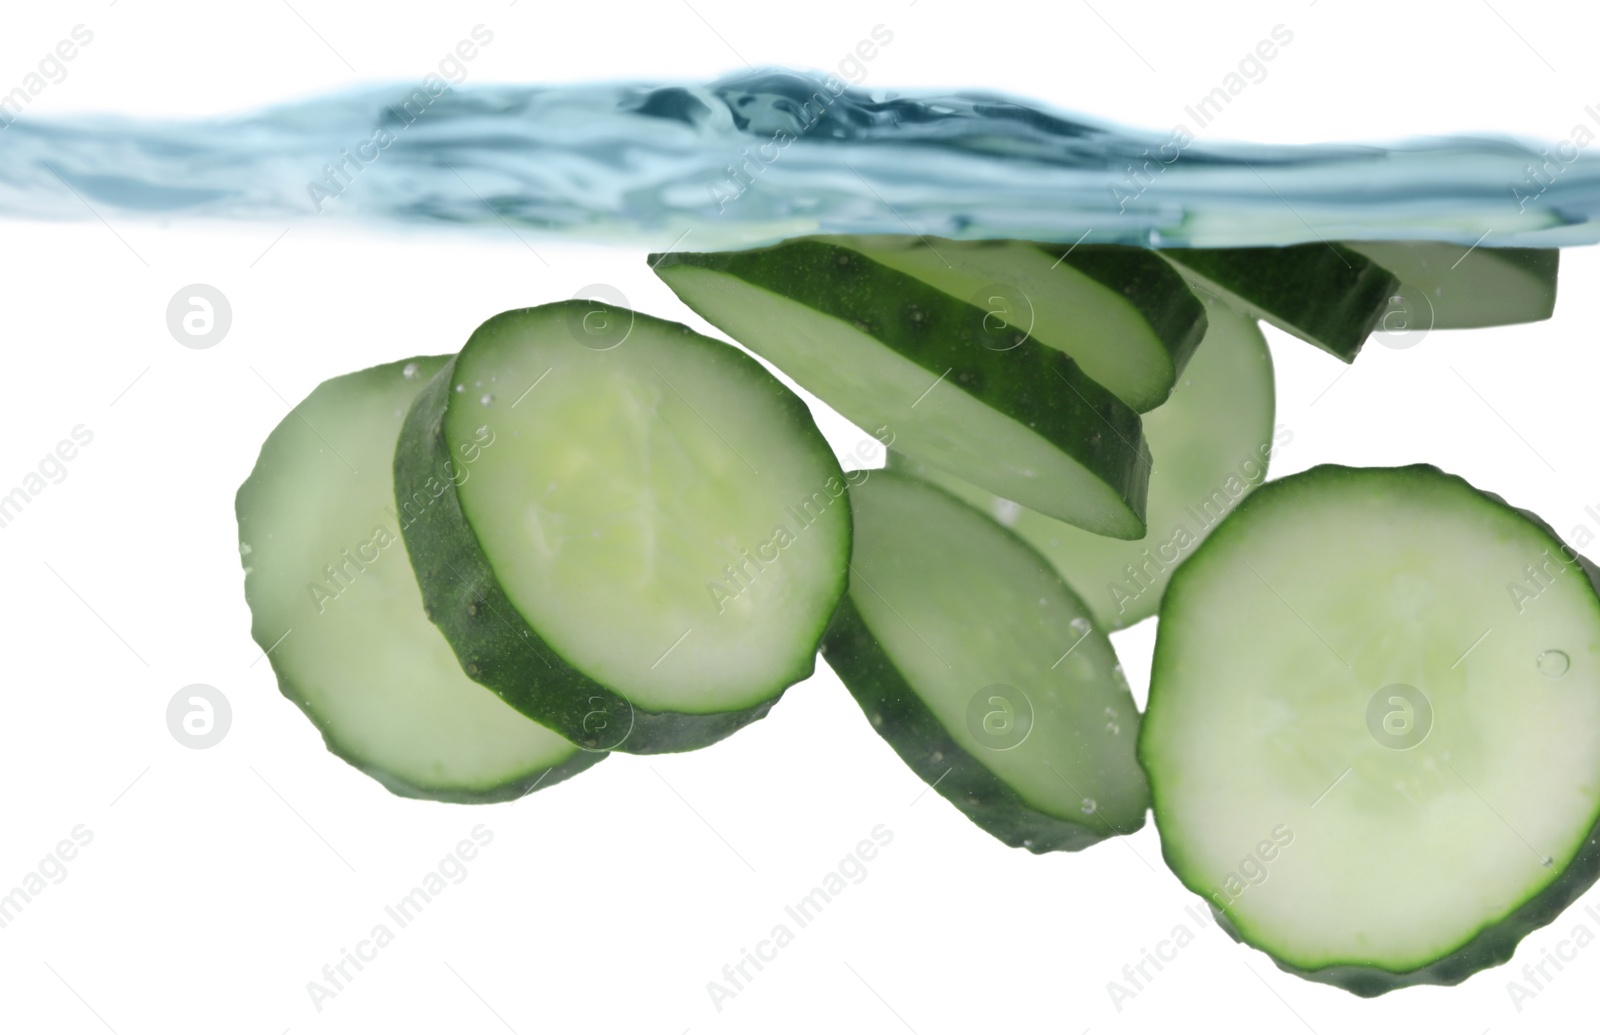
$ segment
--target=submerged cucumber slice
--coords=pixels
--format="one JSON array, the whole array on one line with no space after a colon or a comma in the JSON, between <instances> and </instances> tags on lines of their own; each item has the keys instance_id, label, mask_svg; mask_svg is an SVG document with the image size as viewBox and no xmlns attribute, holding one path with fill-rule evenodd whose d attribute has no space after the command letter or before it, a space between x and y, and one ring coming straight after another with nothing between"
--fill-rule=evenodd
<instances>
[{"instance_id":1,"label":"submerged cucumber slice","mask_svg":"<svg viewBox=\"0 0 1600 1035\"><path fill-rule=\"evenodd\" d=\"M1408 325L1395 330L1473 328L1534 322L1550 318L1555 304L1559 249L1471 247L1435 242L1382 242L1348 241L1344 245L1373 259L1400 279L1398 294L1411 303L1404 312Z\"/></svg>"},{"instance_id":2,"label":"submerged cucumber slice","mask_svg":"<svg viewBox=\"0 0 1600 1035\"><path fill-rule=\"evenodd\" d=\"M657 273L693 309L863 428L884 429L902 451L1035 509L1102 534L1126 538L1141 537L1149 461L1137 414L1086 375L1066 355L992 319L988 311L844 247L815 240L795 240L769 248L717 253L674 253L650 258Z\"/></svg>"},{"instance_id":3,"label":"submerged cucumber slice","mask_svg":"<svg viewBox=\"0 0 1600 1035\"><path fill-rule=\"evenodd\" d=\"M586 746L645 753L702 747L763 716L788 685L810 676L822 631L845 586L851 523L843 473L803 402L752 358L730 346L656 318L576 300L499 314L476 329L458 357L427 385L407 416L394 460L400 512L411 518L404 537L432 616L470 674L519 709Z\"/></svg>"},{"instance_id":4,"label":"submerged cucumber slice","mask_svg":"<svg viewBox=\"0 0 1600 1035\"><path fill-rule=\"evenodd\" d=\"M1218 297L1248 315L1260 318L1325 350L1348 363L1352 361L1389 308L1400 281L1373 260L1337 244L1311 243L1284 247L1164 250L1160 253L1203 290Z\"/></svg>"},{"instance_id":5,"label":"submerged cucumber slice","mask_svg":"<svg viewBox=\"0 0 1600 1035\"><path fill-rule=\"evenodd\" d=\"M392 460L402 418L422 385L449 357L420 357L331 379L320 385L269 434L253 471L237 492L236 506L253 635L271 664L285 696L296 703L322 732L329 750L374 777L396 794L457 802L504 801L558 782L602 759L520 714L463 674L449 646L425 616L421 593L400 544L402 528L394 506Z\"/></svg>"},{"instance_id":6,"label":"submerged cucumber slice","mask_svg":"<svg viewBox=\"0 0 1600 1035\"><path fill-rule=\"evenodd\" d=\"M1139 744L1165 856L1184 884L1213 903L1238 938L1269 953L1285 969L1368 996L1416 983L1451 984L1509 958L1521 937L1552 919L1596 880L1600 857L1600 586L1546 526L1457 478L1426 466L1371 470L1324 466L1261 487L1226 520L1174 576L1162 605L1148 710Z\"/></svg>"},{"instance_id":7,"label":"submerged cucumber slice","mask_svg":"<svg viewBox=\"0 0 1600 1035\"><path fill-rule=\"evenodd\" d=\"M1150 249L1119 245L1053 245L1030 241L961 241L905 235L867 235L818 238L853 250L987 311L991 316L1072 357L1085 373L1137 411L1149 411L1166 400L1205 331L1206 313L1181 276Z\"/></svg>"},{"instance_id":8,"label":"submerged cucumber slice","mask_svg":"<svg viewBox=\"0 0 1600 1035\"><path fill-rule=\"evenodd\" d=\"M932 482L985 511L1038 549L1090 606L1096 626L1109 630L1122 629L1154 614L1170 574L1245 494L1265 479L1268 461L1274 447L1274 387L1271 357L1256 322L1210 299L1207 336L1168 402L1142 417L1155 468L1150 480L1147 515L1149 534L1142 540L1129 542L1096 535L1032 511L893 451L888 463Z\"/></svg>"},{"instance_id":9,"label":"submerged cucumber slice","mask_svg":"<svg viewBox=\"0 0 1600 1035\"><path fill-rule=\"evenodd\" d=\"M822 652L878 731L917 774L980 826L1008 845L1034 851L1075 850L1142 826L1149 795L1133 749L1139 717L1110 642L1089 620L1087 607L1032 549L974 509L934 487L897 472L875 471L850 489L856 524L850 588L826 634Z\"/></svg>"}]
</instances>

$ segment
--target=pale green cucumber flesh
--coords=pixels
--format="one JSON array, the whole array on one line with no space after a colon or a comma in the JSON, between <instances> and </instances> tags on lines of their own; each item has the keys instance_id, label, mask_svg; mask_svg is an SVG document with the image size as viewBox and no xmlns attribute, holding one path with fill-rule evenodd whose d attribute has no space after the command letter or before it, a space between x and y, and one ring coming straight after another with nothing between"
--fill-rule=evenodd
<instances>
[{"instance_id":1,"label":"pale green cucumber flesh","mask_svg":"<svg viewBox=\"0 0 1600 1035\"><path fill-rule=\"evenodd\" d=\"M1139 716L1108 638L1091 623L1085 605L1034 550L977 511L935 487L895 471L861 472L851 490L856 526L849 592L824 641L824 657L853 694L876 729L917 773L979 825L1009 844L1035 851L1070 850L1143 826L1149 793L1133 752Z\"/></svg>"},{"instance_id":2,"label":"pale green cucumber flesh","mask_svg":"<svg viewBox=\"0 0 1600 1035\"><path fill-rule=\"evenodd\" d=\"M1311 243L1280 247L1205 249L1170 249L1160 252L1200 289L1222 299L1240 311L1283 329L1350 363L1388 310L1400 282L1376 262L1339 244Z\"/></svg>"},{"instance_id":3,"label":"pale green cucumber flesh","mask_svg":"<svg viewBox=\"0 0 1600 1035\"><path fill-rule=\"evenodd\" d=\"M1166 400L1205 330L1205 312L1180 275L1151 250L1123 245L1050 245L1029 241L961 241L905 235L861 235L817 238L854 250L978 307L1043 344L1064 351L1092 378L1139 412L1149 411Z\"/></svg>"},{"instance_id":4,"label":"pale green cucumber flesh","mask_svg":"<svg viewBox=\"0 0 1600 1035\"><path fill-rule=\"evenodd\" d=\"M750 356L679 325L619 309L607 315L632 327L620 339L588 324L592 303L566 302L501 314L479 327L456 360L417 401L397 456L397 487L427 517L405 536L434 615L469 673L533 716L583 743L599 724L599 745L635 752L684 750L708 743L763 715L786 687L810 675L822 631L844 588L850 538L849 506L842 471L803 403ZM429 475L443 495L430 505ZM456 474L437 477L447 457Z\"/></svg>"},{"instance_id":5,"label":"pale green cucumber flesh","mask_svg":"<svg viewBox=\"0 0 1600 1035\"><path fill-rule=\"evenodd\" d=\"M523 716L463 673L449 646L425 616L423 601L401 542L401 520L395 512L392 473L394 445L404 415L425 380L446 363L449 357L420 357L332 379L319 386L269 434L254 470L238 491L236 505L253 637L265 652L283 691L321 729L329 749L402 795L460 802L507 800L552 785L601 759L603 754L580 751L570 741Z\"/></svg>"},{"instance_id":6,"label":"pale green cucumber flesh","mask_svg":"<svg viewBox=\"0 0 1600 1035\"><path fill-rule=\"evenodd\" d=\"M1550 318L1556 301L1559 249L1498 248L1490 246L1468 247L1451 243L1398 241L1347 241L1343 245L1367 256L1394 274L1400 282L1397 292L1404 302L1391 305L1379 328L1399 332L1414 330L1473 328L1534 322Z\"/></svg>"},{"instance_id":7,"label":"pale green cucumber flesh","mask_svg":"<svg viewBox=\"0 0 1600 1035\"><path fill-rule=\"evenodd\" d=\"M1142 417L1153 460L1147 507L1148 536L1132 542L1103 537L1047 517L896 452L889 453L889 465L931 481L984 511L1037 548L1089 605L1098 628L1119 630L1155 614L1170 574L1247 492L1264 480L1274 446L1274 373L1267 345L1255 321L1209 298L1207 335L1168 401Z\"/></svg>"},{"instance_id":8,"label":"pale green cucumber flesh","mask_svg":"<svg viewBox=\"0 0 1600 1035\"><path fill-rule=\"evenodd\" d=\"M1450 983L1509 958L1519 938L1552 919L1600 873L1600 738L1600 588L1545 525L1431 466L1366 470L1325 466L1268 484L1249 496L1176 572L1162 604L1148 709L1139 744L1167 861L1187 886L1209 900L1240 939L1267 952L1285 969L1369 996L1414 983Z\"/></svg>"},{"instance_id":9,"label":"pale green cucumber flesh","mask_svg":"<svg viewBox=\"0 0 1600 1035\"><path fill-rule=\"evenodd\" d=\"M691 308L849 418L910 454L1063 521L1121 538L1141 537L1149 459L1136 413L1087 376L1065 355L990 319L988 312L851 250L814 240L796 240L771 248L719 253L673 253L652 258L656 271Z\"/></svg>"}]
</instances>

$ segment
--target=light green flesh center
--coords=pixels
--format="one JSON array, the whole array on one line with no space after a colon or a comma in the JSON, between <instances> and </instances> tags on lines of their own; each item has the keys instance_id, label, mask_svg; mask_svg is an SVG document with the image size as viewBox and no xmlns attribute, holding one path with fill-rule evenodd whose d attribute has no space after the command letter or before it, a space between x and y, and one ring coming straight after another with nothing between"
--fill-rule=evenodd
<instances>
[{"instance_id":1,"label":"light green flesh center","mask_svg":"<svg viewBox=\"0 0 1600 1035\"><path fill-rule=\"evenodd\" d=\"M784 406L731 347L687 343L640 323L616 348L596 352L577 343L556 314L518 331L514 342L464 355L446 424L447 438L459 447L485 441L460 488L463 509L512 603L544 640L573 666L650 711L709 713L750 707L777 695L807 663L830 610L850 532L846 489L819 435Z\"/></svg>"},{"instance_id":2,"label":"light green flesh center","mask_svg":"<svg viewBox=\"0 0 1600 1035\"><path fill-rule=\"evenodd\" d=\"M272 647L271 660L342 752L427 789L487 790L562 762L577 751L567 740L519 714L489 690L467 678L443 636L427 617L394 513L393 456L401 421L415 394L440 362L436 359L407 379L398 364L347 377L320 388L274 431L252 480L241 527L249 597L258 633Z\"/></svg>"},{"instance_id":3,"label":"light green flesh center","mask_svg":"<svg viewBox=\"0 0 1600 1035\"><path fill-rule=\"evenodd\" d=\"M1568 568L1519 609L1509 586L1535 590L1525 566L1543 564L1550 543L1528 526L1460 485L1429 480L1414 491L1307 490L1291 502L1279 496L1273 518L1230 528L1230 552L1204 554L1169 609L1171 641L1157 656L1167 680L1150 718L1145 753L1153 776L1163 837L1192 887L1198 882L1254 942L1302 967L1358 962L1403 972L1436 960L1525 902L1559 875L1591 828L1600 800L1600 615L1582 574Z\"/></svg>"},{"instance_id":4,"label":"light green flesh center","mask_svg":"<svg viewBox=\"0 0 1600 1035\"><path fill-rule=\"evenodd\" d=\"M1114 490L1037 433L906 358L876 338L808 306L718 272L684 266L663 267L661 275L703 314L734 338L766 358L850 420L866 429L886 428L896 447L1009 498L1083 527L1125 536L1139 534L1136 519Z\"/></svg>"},{"instance_id":5,"label":"light green flesh center","mask_svg":"<svg viewBox=\"0 0 1600 1035\"><path fill-rule=\"evenodd\" d=\"M1084 607L1034 555L975 512L931 488L901 476L882 473L852 491L857 523L850 597L881 648L953 740L1037 810L1096 829L1129 830L1141 821L1146 802L1144 778L1132 754L1139 718L1108 639L1089 622Z\"/></svg>"},{"instance_id":6,"label":"light green flesh center","mask_svg":"<svg viewBox=\"0 0 1600 1035\"><path fill-rule=\"evenodd\" d=\"M1153 614L1173 569L1247 492L1264 479L1272 444L1274 404L1273 370L1266 344L1255 322L1208 298L1208 332L1167 402L1142 417L1153 460L1147 507L1147 537L1129 542L1098 535L1055 520L896 453L896 464L945 487L986 512L1038 548L1092 608L1096 623L1103 629L1116 630Z\"/></svg>"},{"instance_id":7,"label":"light green flesh center","mask_svg":"<svg viewBox=\"0 0 1600 1035\"><path fill-rule=\"evenodd\" d=\"M1349 242L1348 246L1384 266L1402 282L1399 293L1405 303L1392 305L1380 328L1395 331L1482 327L1541 319L1549 315L1556 285L1497 255L1494 248L1474 248L1431 242Z\"/></svg>"},{"instance_id":8,"label":"light green flesh center","mask_svg":"<svg viewBox=\"0 0 1600 1035\"><path fill-rule=\"evenodd\" d=\"M989 312L997 320L1024 331L1039 342L1069 354L1088 376L1140 411L1160 404L1174 384L1171 358L1146 318L1126 297L1087 276L1041 248L1025 242L980 242L940 241L936 249L916 237L870 236L825 238L858 251L877 262L907 274Z\"/></svg>"}]
</instances>

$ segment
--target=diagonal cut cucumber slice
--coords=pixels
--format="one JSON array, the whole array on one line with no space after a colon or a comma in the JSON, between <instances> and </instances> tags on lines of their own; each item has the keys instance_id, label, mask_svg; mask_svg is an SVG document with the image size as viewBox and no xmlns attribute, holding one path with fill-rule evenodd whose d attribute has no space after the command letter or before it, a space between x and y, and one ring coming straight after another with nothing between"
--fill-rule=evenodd
<instances>
[{"instance_id":1,"label":"diagonal cut cucumber slice","mask_svg":"<svg viewBox=\"0 0 1600 1035\"><path fill-rule=\"evenodd\" d=\"M1068 356L992 319L986 310L840 246L813 240L796 240L768 248L718 253L674 253L650 257L656 271L690 308L763 357L856 424L886 431L903 452L1071 524L1121 538L1144 535L1143 513L1150 461L1137 414L1082 372Z\"/></svg>"},{"instance_id":2,"label":"diagonal cut cucumber slice","mask_svg":"<svg viewBox=\"0 0 1600 1035\"><path fill-rule=\"evenodd\" d=\"M502 313L479 326L455 360L436 375L411 407L395 454L395 483L407 546L432 617L471 676L532 717L589 747L648 753L702 747L765 715L786 687L812 674L817 643L845 585L851 523L844 476L804 403L749 355L673 323L579 300Z\"/></svg>"},{"instance_id":3,"label":"diagonal cut cucumber slice","mask_svg":"<svg viewBox=\"0 0 1600 1035\"><path fill-rule=\"evenodd\" d=\"M1470 249L1452 243L1399 241L1391 242L1347 241L1343 245L1376 261L1400 280L1399 295L1409 304L1404 307L1405 326L1395 326L1391 330L1475 328L1536 322L1552 316L1556 296L1559 249L1475 247ZM1395 314L1391 312L1383 321L1388 329Z\"/></svg>"},{"instance_id":4,"label":"diagonal cut cucumber slice","mask_svg":"<svg viewBox=\"0 0 1600 1035\"><path fill-rule=\"evenodd\" d=\"M392 456L403 416L423 384L450 357L419 357L331 379L320 385L273 430L236 499L247 600L253 616L252 634L273 667L283 694L297 704L323 733L328 749L401 795L455 802L501 802L556 783L602 759L604 754L579 750L570 741L520 714L463 674L448 644L425 616L423 600L401 544L401 520L394 507Z\"/></svg>"},{"instance_id":5,"label":"diagonal cut cucumber slice","mask_svg":"<svg viewBox=\"0 0 1600 1035\"><path fill-rule=\"evenodd\" d=\"M1206 338L1168 402L1142 417L1154 462L1149 489L1146 539L1131 542L1100 536L1037 513L892 450L888 465L926 479L986 512L1038 549L1090 606L1096 627L1116 631L1154 614L1172 571L1252 488L1265 480L1268 462L1275 446L1273 369L1267 345L1255 321L1209 299ZM1291 433L1285 428L1277 436L1286 442Z\"/></svg>"},{"instance_id":6,"label":"diagonal cut cucumber slice","mask_svg":"<svg viewBox=\"0 0 1600 1035\"><path fill-rule=\"evenodd\" d=\"M1245 500L1175 574L1162 604L1148 709L1139 744L1167 862L1189 888L1209 899L1238 938L1271 954L1282 968L1368 996L1417 983L1451 984L1510 958L1519 939L1551 920L1596 880L1600 858L1600 574L1567 549L1546 525L1432 466L1368 469L1324 466L1263 486Z\"/></svg>"},{"instance_id":7,"label":"diagonal cut cucumber slice","mask_svg":"<svg viewBox=\"0 0 1600 1035\"><path fill-rule=\"evenodd\" d=\"M1029 241L962 241L906 235L825 236L817 239L854 250L879 263L907 274L950 295L974 303L995 318L1072 357L1085 373L1140 413L1164 403L1205 332L1207 314L1180 274L1150 249L1121 245L1055 245Z\"/></svg>"},{"instance_id":8,"label":"diagonal cut cucumber slice","mask_svg":"<svg viewBox=\"0 0 1600 1035\"><path fill-rule=\"evenodd\" d=\"M1133 749L1139 717L1108 637L1091 625L1085 605L1033 549L974 509L925 482L891 471L876 471L850 489L856 524L850 588L824 639L824 655L878 731L914 771L978 825L1005 843L1034 851L1075 850L1143 826L1149 795Z\"/></svg>"},{"instance_id":9,"label":"diagonal cut cucumber slice","mask_svg":"<svg viewBox=\"0 0 1600 1035\"><path fill-rule=\"evenodd\" d=\"M1206 249L1170 249L1159 252L1203 291L1219 297L1242 312L1277 326L1349 363L1384 316L1400 282L1376 262L1339 244L1313 243L1281 247Z\"/></svg>"}]
</instances>

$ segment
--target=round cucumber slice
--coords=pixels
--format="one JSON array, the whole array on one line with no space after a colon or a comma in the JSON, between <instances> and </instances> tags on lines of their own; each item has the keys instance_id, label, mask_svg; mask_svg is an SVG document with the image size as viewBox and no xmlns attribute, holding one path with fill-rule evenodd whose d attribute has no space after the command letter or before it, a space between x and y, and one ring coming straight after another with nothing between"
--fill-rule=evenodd
<instances>
[{"instance_id":1,"label":"round cucumber slice","mask_svg":"<svg viewBox=\"0 0 1600 1035\"><path fill-rule=\"evenodd\" d=\"M862 235L817 238L855 251L956 297L975 302L991 316L1072 357L1085 373L1140 413L1158 407L1168 398L1206 329L1206 313L1181 276L1152 250L1124 245L1057 245L1015 240L963 241L907 235Z\"/></svg>"},{"instance_id":2,"label":"round cucumber slice","mask_svg":"<svg viewBox=\"0 0 1600 1035\"><path fill-rule=\"evenodd\" d=\"M1548 527L1459 479L1424 465L1380 470L1324 466L1264 486L1248 497L1175 574L1162 604L1148 709L1139 744L1167 862L1188 887L1208 899L1236 937L1267 952L1286 970L1369 996L1417 983L1451 984L1510 957L1518 940L1556 915L1594 882L1600 863L1600 585Z\"/></svg>"},{"instance_id":3,"label":"round cucumber slice","mask_svg":"<svg viewBox=\"0 0 1600 1035\"><path fill-rule=\"evenodd\" d=\"M657 274L696 312L780 369L859 426L885 430L904 452L1063 521L1121 538L1139 538L1145 531L1143 516L1150 461L1137 413L1085 374L1071 358L992 317L991 311L839 245L801 238L768 248L716 253L672 253L651 258Z\"/></svg>"},{"instance_id":4,"label":"round cucumber slice","mask_svg":"<svg viewBox=\"0 0 1600 1035\"><path fill-rule=\"evenodd\" d=\"M331 379L320 385L268 435L253 471L237 492L236 507L253 637L266 653L284 695L299 706L323 734L328 749L400 795L454 802L506 801L556 783L603 759L523 716L463 674L448 644L425 616L422 597L401 543L403 520L394 510L393 454L403 416L427 378L447 363L449 357L419 357Z\"/></svg>"},{"instance_id":5,"label":"round cucumber slice","mask_svg":"<svg viewBox=\"0 0 1600 1035\"><path fill-rule=\"evenodd\" d=\"M851 488L856 527L849 589L823 641L823 656L853 694L875 728L918 775L977 824L1008 845L1040 852L1077 849L1142 827L1148 803L1147 785L1133 753L1139 716L1110 642L1090 621L1088 608L1033 549L976 510L937 488L900 473L876 470Z\"/></svg>"},{"instance_id":6,"label":"round cucumber slice","mask_svg":"<svg viewBox=\"0 0 1600 1035\"><path fill-rule=\"evenodd\" d=\"M1270 353L1256 322L1207 297L1207 334L1168 401L1142 418L1154 463L1147 504L1147 537L1131 542L1098 535L1042 515L897 452L889 453L889 465L929 480L985 511L1038 549L1090 606L1096 626L1108 630L1122 629L1154 614L1170 575L1241 498L1264 479L1274 444L1274 381Z\"/></svg>"},{"instance_id":7,"label":"round cucumber slice","mask_svg":"<svg viewBox=\"0 0 1600 1035\"><path fill-rule=\"evenodd\" d=\"M822 631L844 588L851 535L845 477L804 403L750 356L677 324L581 300L501 313L477 328L458 357L426 386L408 415L394 460L400 512L415 516L404 536L431 614L470 676L500 693L512 705L585 746L643 753L702 747L763 716L788 685L810 676Z\"/></svg>"}]
</instances>

